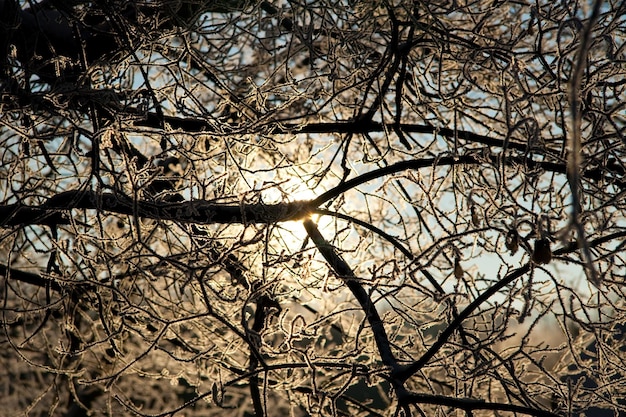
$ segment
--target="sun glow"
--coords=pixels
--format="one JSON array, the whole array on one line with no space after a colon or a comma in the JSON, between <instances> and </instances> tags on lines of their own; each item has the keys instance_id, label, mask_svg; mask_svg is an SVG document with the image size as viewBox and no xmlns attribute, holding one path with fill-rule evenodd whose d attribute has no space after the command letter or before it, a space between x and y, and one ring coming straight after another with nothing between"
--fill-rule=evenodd
<instances>
[{"instance_id":1,"label":"sun glow","mask_svg":"<svg viewBox=\"0 0 626 417\"><path fill-rule=\"evenodd\" d=\"M294 178L277 184L271 184L265 187L261 191L261 197L264 204L273 204L289 202L306 201L314 199L317 195L313 190L308 187L304 181L298 178Z\"/></svg>"},{"instance_id":2,"label":"sun glow","mask_svg":"<svg viewBox=\"0 0 626 417\"><path fill-rule=\"evenodd\" d=\"M280 183L273 183L265 186L261 191L261 199L264 204L297 203L300 202L303 204L316 198L323 190L318 193L313 190L307 185L303 179L297 177L293 177ZM302 219L297 220L280 222L277 226L276 230L286 246L291 247L295 245L301 245L306 233L302 225ZM327 224L327 217L316 214L310 214L309 216L313 221L317 223L321 221L320 228L323 228Z\"/></svg>"}]
</instances>

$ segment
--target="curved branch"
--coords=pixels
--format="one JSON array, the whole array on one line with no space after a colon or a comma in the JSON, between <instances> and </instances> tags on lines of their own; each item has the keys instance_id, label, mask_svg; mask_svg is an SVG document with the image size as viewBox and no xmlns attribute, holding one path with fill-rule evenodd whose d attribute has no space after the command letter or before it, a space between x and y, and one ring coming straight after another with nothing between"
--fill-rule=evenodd
<instances>
[{"instance_id":1,"label":"curved branch","mask_svg":"<svg viewBox=\"0 0 626 417\"><path fill-rule=\"evenodd\" d=\"M476 156L472 154L465 155L418 159L399 162L358 176L342 183L322 194L310 202L313 207L317 207L338 196L349 190L369 181L393 174L408 170L415 170L423 168L432 167L481 164L489 161L494 165L500 163L499 155L484 155ZM531 169L540 168L548 171L563 174L567 173L565 165L546 161L535 161L529 157L519 157L511 156L506 158L508 162L523 165Z\"/></svg>"},{"instance_id":2,"label":"curved branch","mask_svg":"<svg viewBox=\"0 0 626 417\"><path fill-rule=\"evenodd\" d=\"M313 209L312 214L326 215L342 219L354 223L371 231L386 240L405 255L408 258L412 260L416 257L394 237L375 226L369 223L345 214L323 209Z\"/></svg>"},{"instance_id":3,"label":"curved branch","mask_svg":"<svg viewBox=\"0 0 626 417\"><path fill-rule=\"evenodd\" d=\"M450 336L460 327L464 320L468 318L480 305L498 292L498 291L526 273L530 270L531 264L528 263L521 267L506 276L479 296L462 311L439 335L437 340L420 359L396 372L392 372L392 377L401 381L405 381L417 372L428 363L447 341Z\"/></svg>"}]
</instances>

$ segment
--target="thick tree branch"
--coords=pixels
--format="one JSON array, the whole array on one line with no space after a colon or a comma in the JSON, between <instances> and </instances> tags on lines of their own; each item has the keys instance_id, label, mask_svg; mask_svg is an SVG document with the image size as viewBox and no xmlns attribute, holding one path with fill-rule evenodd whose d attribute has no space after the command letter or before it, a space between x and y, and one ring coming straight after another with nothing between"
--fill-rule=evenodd
<instances>
[{"instance_id":1,"label":"thick tree branch","mask_svg":"<svg viewBox=\"0 0 626 417\"><path fill-rule=\"evenodd\" d=\"M57 291L61 291L62 289L61 285L57 281L50 279L45 278L38 274L28 272L13 268L9 268L4 265L0 264L0 275L10 279L19 281L44 288L48 285L51 290Z\"/></svg>"},{"instance_id":2,"label":"thick tree branch","mask_svg":"<svg viewBox=\"0 0 626 417\"><path fill-rule=\"evenodd\" d=\"M303 124L281 123L273 123L269 129L271 134L305 134L314 133L357 134L393 131L397 129L405 133L437 134L449 138L458 138L474 143L479 143L492 146L501 147L505 144L503 140L466 131L428 125L398 123L382 123L364 120L346 121ZM208 121L200 118L187 118L171 116L165 116L162 121L156 113L148 113L145 117L134 122L134 125L159 129L163 121L173 129L179 129L189 132L216 132L215 126ZM514 142L508 143L508 148L523 151L528 150L528 142Z\"/></svg>"},{"instance_id":3,"label":"thick tree branch","mask_svg":"<svg viewBox=\"0 0 626 417\"><path fill-rule=\"evenodd\" d=\"M305 229L308 235L322 255L329 264L332 271L342 279L353 294L366 314L366 318L373 332L375 341L384 364L394 370L399 369L396 359L391 350L390 343L382 321L369 295L357 280L355 274L343 258L336 252L332 246L321 234L315 223L310 219L306 219L303 223Z\"/></svg>"},{"instance_id":4,"label":"thick tree branch","mask_svg":"<svg viewBox=\"0 0 626 417\"><path fill-rule=\"evenodd\" d=\"M461 409L469 413L475 410L485 410L513 412L523 414L539 417L558 417L558 415L547 411L516 405L491 402L468 398L458 398L439 395L419 394L406 394L402 399L405 404L432 404Z\"/></svg>"},{"instance_id":5,"label":"thick tree branch","mask_svg":"<svg viewBox=\"0 0 626 417\"><path fill-rule=\"evenodd\" d=\"M5 227L28 224L35 225L35 224L52 226L70 223L66 215L53 209L49 210L38 207L31 207L20 204L10 204L5 206L0 206L0 227Z\"/></svg>"},{"instance_id":6,"label":"thick tree branch","mask_svg":"<svg viewBox=\"0 0 626 417\"><path fill-rule=\"evenodd\" d=\"M308 212L309 207L307 202L282 203L268 205L260 203L233 205L215 203L203 200L169 203L143 200L135 201L124 195L109 193L98 194L92 191L80 191L76 190L61 193L51 198L38 209L47 210L93 209L160 220L170 220L186 223L209 224L217 224L240 223L244 224L261 223L267 224L299 219L305 216Z\"/></svg>"},{"instance_id":7,"label":"thick tree branch","mask_svg":"<svg viewBox=\"0 0 626 417\"><path fill-rule=\"evenodd\" d=\"M498 155L475 155L471 154L454 157L427 158L405 161L363 174L342 183L310 201L300 201L287 203L267 204L260 203L233 205L223 204L202 200L197 200L182 202L154 202L145 200L135 201L125 195L108 193L98 194L92 191L67 191L50 198L45 204L35 207L14 204L0 207L0 224L5 225L38 224L68 224L68 219L57 212L73 209L96 209L115 213L162 220L173 220L185 223L212 224L224 224L233 223L252 224L256 223L269 224L286 221L299 220L306 216L313 210L349 190L369 181L404 171L439 166L470 165L482 164L488 162L495 165L500 162ZM531 158L509 157L507 162L523 165L530 169L540 169L565 175L566 165L543 161L535 161Z\"/></svg>"}]
</instances>

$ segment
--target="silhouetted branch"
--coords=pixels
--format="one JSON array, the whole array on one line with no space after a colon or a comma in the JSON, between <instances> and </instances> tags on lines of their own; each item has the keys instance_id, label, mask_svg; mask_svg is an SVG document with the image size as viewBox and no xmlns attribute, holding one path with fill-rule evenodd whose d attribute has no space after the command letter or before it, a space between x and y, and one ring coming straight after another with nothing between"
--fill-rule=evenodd
<instances>
[{"instance_id":1,"label":"silhouetted branch","mask_svg":"<svg viewBox=\"0 0 626 417\"><path fill-rule=\"evenodd\" d=\"M57 211L53 209L49 210L42 208L26 206L22 204L8 204L10 205L0 206L0 226L4 227L28 224L35 225L37 224L51 226L69 224L69 220L66 214Z\"/></svg>"},{"instance_id":2,"label":"silhouetted branch","mask_svg":"<svg viewBox=\"0 0 626 417\"><path fill-rule=\"evenodd\" d=\"M50 210L91 209L161 220L170 220L185 223L210 224L219 224L242 223L247 224L260 223L269 224L284 221L296 220L306 215L309 208L308 202L301 202L270 204L259 203L235 205L221 204L203 200L196 200L176 203L154 202L143 200L135 201L121 194L103 193L99 194L91 191L67 191L50 198L47 202L39 207L40 210Z\"/></svg>"},{"instance_id":3,"label":"silhouetted branch","mask_svg":"<svg viewBox=\"0 0 626 417\"><path fill-rule=\"evenodd\" d=\"M230 205L201 200L170 203L161 202L157 203L145 200L135 201L124 195L108 193L97 194L91 191L67 191L50 198L46 203L37 207L14 204L0 207L0 213L5 217L4 224L10 225L31 224L34 217L36 224L68 224L68 219L56 212L72 209L96 209L116 213L163 220L173 220L185 223L214 224L242 223L249 224L259 223L268 224L302 219L314 209L335 198L347 191L369 181L404 171L431 167L484 164L486 160L495 165L499 162L498 155L463 155L455 157L449 156L419 159L401 162L363 174L341 183L312 200L284 203L270 204L256 203L252 204ZM506 160L534 169L538 168L548 171L565 174L566 165L543 161L535 161L530 158L510 157Z\"/></svg>"},{"instance_id":4,"label":"silhouetted branch","mask_svg":"<svg viewBox=\"0 0 626 417\"><path fill-rule=\"evenodd\" d=\"M41 275L28 272L13 268L8 268L4 265L0 264L0 276L1 276L26 283L44 288L47 286L49 286L51 290L58 291L62 291L62 286L55 280L42 277Z\"/></svg>"},{"instance_id":5,"label":"silhouetted branch","mask_svg":"<svg viewBox=\"0 0 626 417\"><path fill-rule=\"evenodd\" d=\"M353 294L363 310L366 314L366 318L372 330L383 363L388 366L393 370L398 370L398 365L396 359L391 350L389 340L382 321L369 295L358 281L353 271L341 256L336 252L332 246L321 234L318 229L316 224L310 219L306 219L303 223L308 235L327 262L328 262L331 269L343 281Z\"/></svg>"},{"instance_id":6,"label":"silhouetted branch","mask_svg":"<svg viewBox=\"0 0 626 417\"><path fill-rule=\"evenodd\" d=\"M517 405L483 401L478 399L451 397L439 395L421 394L407 394L403 396L401 401L405 404L431 404L460 409L464 410L469 413L479 410L504 411L517 413L539 417L559 417L559 415L545 410L535 409Z\"/></svg>"},{"instance_id":7,"label":"silhouetted branch","mask_svg":"<svg viewBox=\"0 0 626 417\"><path fill-rule=\"evenodd\" d=\"M494 285L484 292L459 313L455 318L439 335L435 343L415 362L402 368L395 372L392 372L392 376L404 382L425 366L440 350L450 337L473 312L483 303L497 293L516 279L522 276L530 270L532 264L528 263L517 269L500 280Z\"/></svg>"}]
</instances>

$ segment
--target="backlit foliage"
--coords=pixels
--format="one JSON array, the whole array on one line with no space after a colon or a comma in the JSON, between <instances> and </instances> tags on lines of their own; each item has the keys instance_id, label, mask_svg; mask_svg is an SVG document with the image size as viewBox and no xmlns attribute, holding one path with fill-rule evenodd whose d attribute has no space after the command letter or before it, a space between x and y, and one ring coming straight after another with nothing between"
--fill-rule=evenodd
<instances>
[{"instance_id":1,"label":"backlit foliage","mask_svg":"<svg viewBox=\"0 0 626 417\"><path fill-rule=\"evenodd\" d=\"M0 0L0 323L0 408L12 416L77 415L293 416L460 415L609 416L626 413L624 266L626 162L626 6L620 1L292 1L184 0L126 1Z\"/></svg>"}]
</instances>

